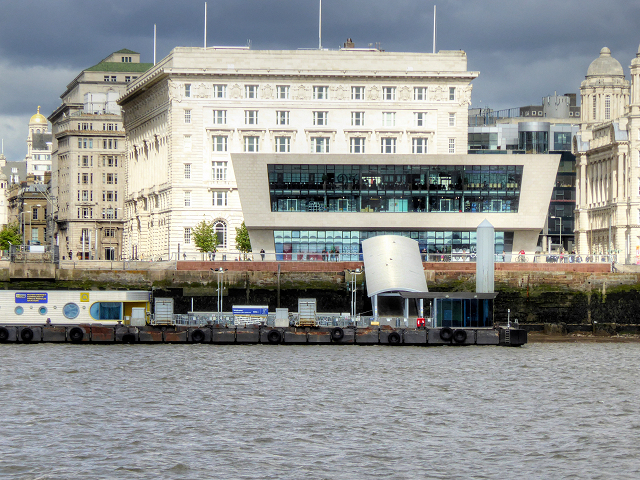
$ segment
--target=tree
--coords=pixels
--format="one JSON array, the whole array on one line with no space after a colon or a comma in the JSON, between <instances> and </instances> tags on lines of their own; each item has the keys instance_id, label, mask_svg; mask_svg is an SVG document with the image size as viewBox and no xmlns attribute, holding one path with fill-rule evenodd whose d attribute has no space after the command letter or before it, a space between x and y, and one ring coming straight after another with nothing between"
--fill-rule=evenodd
<instances>
[{"instance_id":1,"label":"tree","mask_svg":"<svg viewBox=\"0 0 640 480\"><path fill-rule=\"evenodd\" d=\"M247 253L252 251L250 239L248 231L244 222L244 220L240 227L236 227L236 235L235 239L236 243L236 248L241 252L245 254L245 259Z\"/></svg>"},{"instance_id":2,"label":"tree","mask_svg":"<svg viewBox=\"0 0 640 480\"><path fill-rule=\"evenodd\" d=\"M191 235L196 246L199 251L204 253L213 252L215 253L218 245L218 238L214 228L214 222L203 220L192 229Z\"/></svg>"},{"instance_id":3,"label":"tree","mask_svg":"<svg viewBox=\"0 0 640 480\"><path fill-rule=\"evenodd\" d=\"M10 224L4 225L0 231L0 250L9 250L10 244L17 245L22 244L22 237L19 224L16 222Z\"/></svg>"}]
</instances>

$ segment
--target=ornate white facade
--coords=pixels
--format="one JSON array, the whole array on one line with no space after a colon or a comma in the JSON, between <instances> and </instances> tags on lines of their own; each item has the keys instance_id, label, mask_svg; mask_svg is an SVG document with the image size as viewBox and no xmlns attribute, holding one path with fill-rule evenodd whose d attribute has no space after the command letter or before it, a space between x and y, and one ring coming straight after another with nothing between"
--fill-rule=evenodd
<instances>
[{"instance_id":1,"label":"ornate white facade","mask_svg":"<svg viewBox=\"0 0 640 480\"><path fill-rule=\"evenodd\" d=\"M235 169L242 168L242 164L231 160L234 153L302 154L318 156L329 153L361 159L363 154L458 154L467 152L467 123L472 81L479 73L467 71L467 55L461 51L444 51L436 54L383 52L378 50L345 48L340 50L256 51L228 48L176 48L164 59L133 83L119 102L124 111L124 125L127 133L125 219L125 251L135 255L156 258L188 254L192 259L197 251L190 237L191 229L204 219L215 222L221 244L218 252L235 252L235 229L243 220L243 210L237 190Z\"/></svg>"},{"instance_id":2,"label":"ornate white facade","mask_svg":"<svg viewBox=\"0 0 640 480\"><path fill-rule=\"evenodd\" d=\"M577 158L576 244L579 254L616 254L618 260L635 263L640 257L640 50L631 63L631 82L625 79L624 72L619 62L612 57L608 48L602 48L600 57L593 61L581 86L582 108L580 133L574 138L574 152Z\"/></svg>"}]
</instances>

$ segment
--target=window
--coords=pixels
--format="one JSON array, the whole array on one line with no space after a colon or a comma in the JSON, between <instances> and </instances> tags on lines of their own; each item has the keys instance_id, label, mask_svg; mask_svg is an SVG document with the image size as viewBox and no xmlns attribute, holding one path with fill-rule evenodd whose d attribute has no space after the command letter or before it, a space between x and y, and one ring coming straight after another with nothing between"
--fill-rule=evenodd
<instances>
[{"instance_id":1,"label":"window","mask_svg":"<svg viewBox=\"0 0 640 480\"><path fill-rule=\"evenodd\" d=\"M103 183L110 184L117 184L117 174L113 173L103 173Z\"/></svg>"},{"instance_id":2,"label":"window","mask_svg":"<svg viewBox=\"0 0 640 480\"><path fill-rule=\"evenodd\" d=\"M289 111L276 111L276 124L279 125L289 125Z\"/></svg>"},{"instance_id":3,"label":"window","mask_svg":"<svg viewBox=\"0 0 640 480\"><path fill-rule=\"evenodd\" d=\"M183 151L186 152L190 152L192 149L192 139L191 135L184 135L183 140Z\"/></svg>"},{"instance_id":4,"label":"window","mask_svg":"<svg viewBox=\"0 0 640 480\"><path fill-rule=\"evenodd\" d=\"M220 84L218 85L214 85L213 88L213 94L214 98L226 98L226 85Z\"/></svg>"},{"instance_id":5,"label":"window","mask_svg":"<svg viewBox=\"0 0 640 480\"><path fill-rule=\"evenodd\" d=\"M351 99L354 100L364 100L364 93L365 87L363 86L355 86L351 87Z\"/></svg>"},{"instance_id":6,"label":"window","mask_svg":"<svg viewBox=\"0 0 640 480\"><path fill-rule=\"evenodd\" d=\"M413 138L412 143L412 153L417 154L426 154L427 152L427 139L425 138Z\"/></svg>"},{"instance_id":7,"label":"window","mask_svg":"<svg viewBox=\"0 0 640 480\"><path fill-rule=\"evenodd\" d=\"M256 125L258 122L258 111L256 110L245 110L245 125Z\"/></svg>"},{"instance_id":8,"label":"window","mask_svg":"<svg viewBox=\"0 0 640 480\"><path fill-rule=\"evenodd\" d=\"M191 84L185 84L184 87L184 95L186 98L190 98L191 96Z\"/></svg>"},{"instance_id":9,"label":"window","mask_svg":"<svg viewBox=\"0 0 640 480\"><path fill-rule=\"evenodd\" d=\"M217 135L212 137L213 147L213 152L227 152L228 148L228 137L226 136L221 135Z\"/></svg>"},{"instance_id":10,"label":"window","mask_svg":"<svg viewBox=\"0 0 640 480\"><path fill-rule=\"evenodd\" d=\"M191 110L189 109L185 110L184 111L184 123L186 124L190 124L191 122Z\"/></svg>"},{"instance_id":11,"label":"window","mask_svg":"<svg viewBox=\"0 0 640 480\"><path fill-rule=\"evenodd\" d=\"M456 125L456 114L454 113L449 113L449 119L448 123L451 127Z\"/></svg>"},{"instance_id":12,"label":"window","mask_svg":"<svg viewBox=\"0 0 640 480\"><path fill-rule=\"evenodd\" d=\"M244 139L244 152L258 152L259 150L259 137L255 136L245 136Z\"/></svg>"},{"instance_id":13,"label":"window","mask_svg":"<svg viewBox=\"0 0 640 480\"><path fill-rule=\"evenodd\" d=\"M395 126L395 119L396 115L395 112L383 112L382 115L382 122L383 126L387 127L391 127Z\"/></svg>"},{"instance_id":14,"label":"window","mask_svg":"<svg viewBox=\"0 0 640 480\"><path fill-rule=\"evenodd\" d=\"M227 228L226 224L222 221L216 221L214 224L214 231L217 236L219 246L224 247L226 246L226 236Z\"/></svg>"},{"instance_id":15,"label":"window","mask_svg":"<svg viewBox=\"0 0 640 480\"><path fill-rule=\"evenodd\" d=\"M83 207L78 209L79 214L77 218L86 219L90 219L92 216L92 208L87 207Z\"/></svg>"},{"instance_id":16,"label":"window","mask_svg":"<svg viewBox=\"0 0 640 480\"><path fill-rule=\"evenodd\" d=\"M314 111L313 114L313 125L320 126L326 126L327 124L328 112L324 111Z\"/></svg>"},{"instance_id":17,"label":"window","mask_svg":"<svg viewBox=\"0 0 640 480\"><path fill-rule=\"evenodd\" d=\"M313 89L313 99L322 100L324 100L328 99L328 86L314 86Z\"/></svg>"},{"instance_id":18,"label":"window","mask_svg":"<svg viewBox=\"0 0 640 480\"><path fill-rule=\"evenodd\" d=\"M311 137L311 153L329 153L329 137Z\"/></svg>"},{"instance_id":19,"label":"window","mask_svg":"<svg viewBox=\"0 0 640 480\"><path fill-rule=\"evenodd\" d=\"M354 126L363 126L364 124L364 112L351 112L351 125Z\"/></svg>"},{"instance_id":20,"label":"window","mask_svg":"<svg viewBox=\"0 0 640 480\"><path fill-rule=\"evenodd\" d=\"M85 149L89 148L89 149L93 148L93 139L91 138L78 138L78 148L81 149Z\"/></svg>"},{"instance_id":21,"label":"window","mask_svg":"<svg viewBox=\"0 0 640 480\"><path fill-rule=\"evenodd\" d=\"M81 192L81 197L78 199L84 202L86 202L90 201L90 197L89 192L88 190L83 190L80 192L79 190L79 197Z\"/></svg>"},{"instance_id":22,"label":"window","mask_svg":"<svg viewBox=\"0 0 640 480\"><path fill-rule=\"evenodd\" d=\"M103 201L112 202L116 202L117 200L117 191L103 191Z\"/></svg>"},{"instance_id":23,"label":"window","mask_svg":"<svg viewBox=\"0 0 640 480\"><path fill-rule=\"evenodd\" d=\"M103 229L103 237L113 237L117 236L115 234L116 229L108 227Z\"/></svg>"},{"instance_id":24,"label":"window","mask_svg":"<svg viewBox=\"0 0 640 480\"><path fill-rule=\"evenodd\" d=\"M426 124L427 113L423 112L415 112L414 115L414 120L415 126L425 126Z\"/></svg>"},{"instance_id":25,"label":"window","mask_svg":"<svg viewBox=\"0 0 640 480\"><path fill-rule=\"evenodd\" d=\"M290 87L288 86L281 85L277 86L277 98L280 99L289 99L290 97Z\"/></svg>"},{"instance_id":26,"label":"window","mask_svg":"<svg viewBox=\"0 0 640 480\"><path fill-rule=\"evenodd\" d=\"M593 97L592 108L592 114L593 120L596 120L596 96Z\"/></svg>"},{"instance_id":27,"label":"window","mask_svg":"<svg viewBox=\"0 0 640 480\"><path fill-rule=\"evenodd\" d=\"M227 181L227 161L212 161L212 176L214 181Z\"/></svg>"},{"instance_id":28,"label":"window","mask_svg":"<svg viewBox=\"0 0 640 480\"><path fill-rule=\"evenodd\" d=\"M258 86L256 85L245 85L245 98L250 99L255 99L257 98L258 90Z\"/></svg>"},{"instance_id":29,"label":"window","mask_svg":"<svg viewBox=\"0 0 640 480\"><path fill-rule=\"evenodd\" d=\"M611 99L610 95L606 95L605 98L605 119L608 120L610 119L611 107Z\"/></svg>"},{"instance_id":30,"label":"window","mask_svg":"<svg viewBox=\"0 0 640 480\"><path fill-rule=\"evenodd\" d=\"M115 156L106 156L104 157L103 158L103 167L117 167L118 165L117 157Z\"/></svg>"},{"instance_id":31,"label":"window","mask_svg":"<svg viewBox=\"0 0 640 480\"><path fill-rule=\"evenodd\" d=\"M117 208L109 207L107 208L103 208L102 211L102 218L111 220L112 219L117 219Z\"/></svg>"},{"instance_id":32,"label":"window","mask_svg":"<svg viewBox=\"0 0 640 480\"><path fill-rule=\"evenodd\" d=\"M184 178L187 179L191 179L191 164L185 164L184 167Z\"/></svg>"},{"instance_id":33,"label":"window","mask_svg":"<svg viewBox=\"0 0 640 480\"><path fill-rule=\"evenodd\" d=\"M228 191L213 191L212 194L212 205L215 206L221 207L222 206L227 206L228 195Z\"/></svg>"},{"instance_id":34,"label":"window","mask_svg":"<svg viewBox=\"0 0 640 480\"><path fill-rule=\"evenodd\" d=\"M414 87L414 100L417 101L426 101L427 99L427 87Z\"/></svg>"},{"instance_id":35,"label":"window","mask_svg":"<svg viewBox=\"0 0 640 480\"><path fill-rule=\"evenodd\" d=\"M39 239L39 229L35 227L34 226L31 230L31 243L37 242Z\"/></svg>"},{"instance_id":36,"label":"window","mask_svg":"<svg viewBox=\"0 0 640 480\"><path fill-rule=\"evenodd\" d=\"M125 76L125 82L128 83L131 81L131 76Z\"/></svg>"},{"instance_id":37,"label":"window","mask_svg":"<svg viewBox=\"0 0 640 480\"><path fill-rule=\"evenodd\" d=\"M118 124L110 123L103 123L103 131L116 131L118 130L117 125Z\"/></svg>"},{"instance_id":38,"label":"window","mask_svg":"<svg viewBox=\"0 0 640 480\"><path fill-rule=\"evenodd\" d=\"M32 218L33 220L37 220L38 218L38 209L36 208L32 208Z\"/></svg>"},{"instance_id":39,"label":"window","mask_svg":"<svg viewBox=\"0 0 640 480\"><path fill-rule=\"evenodd\" d=\"M81 166L84 167L89 167L90 165L89 156L85 155L83 155L81 159Z\"/></svg>"},{"instance_id":40,"label":"window","mask_svg":"<svg viewBox=\"0 0 640 480\"><path fill-rule=\"evenodd\" d=\"M275 137L275 142L276 152L281 153L290 153L291 137L287 136L278 136L280 137Z\"/></svg>"},{"instance_id":41,"label":"window","mask_svg":"<svg viewBox=\"0 0 640 480\"><path fill-rule=\"evenodd\" d=\"M448 153L453 154L455 153L455 138L449 138L449 142Z\"/></svg>"},{"instance_id":42,"label":"window","mask_svg":"<svg viewBox=\"0 0 640 480\"><path fill-rule=\"evenodd\" d=\"M116 139L103 139L103 149L117 149L118 147L118 140Z\"/></svg>"},{"instance_id":43,"label":"window","mask_svg":"<svg viewBox=\"0 0 640 480\"><path fill-rule=\"evenodd\" d=\"M191 192L189 191L185 191L184 194L184 206L186 207L190 207L191 205Z\"/></svg>"},{"instance_id":44,"label":"window","mask_svg":"<svg viewBox=\"0 0 640 480\"><path fill-rule=\"evenodd\" d=\"M84 184L89 184L89 180L90 176L88 173L82 173L81 176L81 183Z\"/></svg>"},{"instance_id":45,"label":"window","mask_svg":"<svg viewBox=\"0 0 640 480\"><path fill-rule=\"evenodd\" d=\"M184 243L186 244L190 244L191 242L191 228L187 227L185 227L184 230Z\"/></svg>"},{"instance_id":46,"label":"window","mask_svg":"<svg viewBox=\"0 0 640 480\"><path fill-rule=\"evenodd\" d=\"M351 137L350 140L350 153L365 153L365 138L361 137Z\"/></svg>"},{"instance_id":47,"label":"window","mask_svg":"<svg viewBox=\"0 0 640 480\"><path fill-rule=\"evenodd\" d=\"M455 87L449 87L449 99L450 101L454 101L455 99Z\"/></svg>"},{"instance_id":48,"label":"window","mask_svg":"<svg viewBox=\"0 0 640 480\"><path fill-rule=\"evenodd\" d=\"M396 97L396 87L383 87L383 100L390 101L395 101Z\"/></svg>"},{"instance_id":49,"label":"window","mask_svg":"<svg viewBox=\"0 0 640 480\"><path fill-rule=\"evenodd\" d=\"M396 138L390 137L388 138L382 138L381 141L381 153L387 154L392 153L396 153Z\"/></svg>"},{"instance_id":50,"label":"window","mask_svg":"<svg viewBox=\"0 0 640 480\"><path fill-rule=\"evenodd\" d=\"M227 111L225 110L214 110L213 113L213 123L219 125L223 125L227 123Z\"/></svg>"}]
</instances>

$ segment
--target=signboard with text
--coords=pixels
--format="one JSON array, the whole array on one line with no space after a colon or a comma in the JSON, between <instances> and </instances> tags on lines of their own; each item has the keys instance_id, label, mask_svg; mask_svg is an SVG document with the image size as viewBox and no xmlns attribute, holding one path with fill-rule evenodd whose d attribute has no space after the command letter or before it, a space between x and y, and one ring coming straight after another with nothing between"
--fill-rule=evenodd
<instances>
[{"instance_id":1,"label":"signboard with text","mask_svg":"<svg viewBox=\"0 0 640 480\"><path fill-rule=\"evenodd\" d=\"M48 292L15 292L15 303L34 303L38 304L43 303L48 303Z\"/></svg>"}]
</instances>

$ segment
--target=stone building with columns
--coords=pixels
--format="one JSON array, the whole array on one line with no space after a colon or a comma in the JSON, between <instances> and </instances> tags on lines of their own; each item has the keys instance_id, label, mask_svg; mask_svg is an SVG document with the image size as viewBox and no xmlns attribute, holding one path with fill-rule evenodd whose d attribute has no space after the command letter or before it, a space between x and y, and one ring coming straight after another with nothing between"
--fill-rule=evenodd
<instances>
[{"instance_id":1,"label":"stone building with columns","mask_svg":"<svg viewBox=\"0 0 640 480\"><path fill-rule=\"evenodd\" d=\"M631 81L627 80L621 64L611 56L610 50L605 47L590 65L580 90L582 104L580 129L573 142L573 149L576 156L576 222L575 233L577 252L583 255L604 254L615 254L618 261L635 263L640 257L640 49L630 65Z\"/></svg>"}]
</instances>

